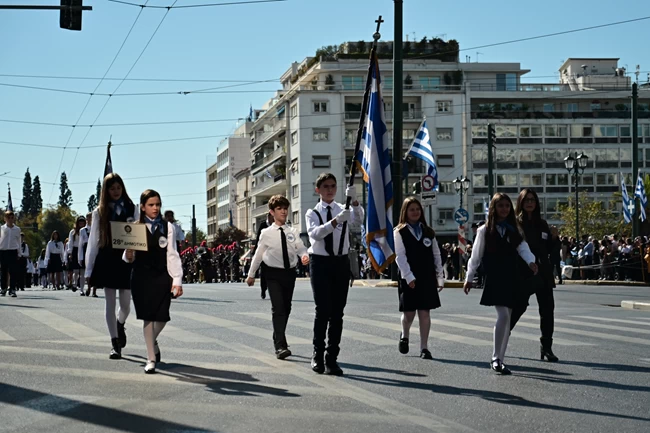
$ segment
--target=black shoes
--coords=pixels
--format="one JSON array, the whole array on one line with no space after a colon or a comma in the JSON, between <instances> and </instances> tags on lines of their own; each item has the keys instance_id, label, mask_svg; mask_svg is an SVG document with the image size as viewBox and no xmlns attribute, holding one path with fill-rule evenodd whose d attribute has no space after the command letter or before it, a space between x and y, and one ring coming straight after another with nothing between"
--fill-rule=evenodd
<instances>
[{"instance_id":1,"label":"black shoes","mask_svg":"<svg viewBox=\"0 0 650 433\"><path fill-rule=\"evenodd\" d=\"M125 324L121 323L117 319L117 327L119 344L121 348L125 347L127 343L127 339L125 331Z\"/></svg>"},{"instance_id":2,"label":"black shoes","mask_svg":"<svg viewBox=\"0 0 650 433\"><path fill-rule=\"evenodd\" d=\"M155 361L156 363L160 363L161 361L161 352L157 341L156 339L154 343Z\"/></svg>"},{"instance_id":3,"label":"black shoes","mask_svg":"<svg viewBox=\"0 0 650 433\"><path fill-rule=\"evenodd\" d=\"M10 296L15 298L16 297L18 296L16 294L15 291L10 291Z\"/></svg>"},{"instance_id":4,"label":"black shoes","mask_svg":"<svg viewBox=\"0 0 650 433\"><path fill-rule=\"evenodd\" d=\"M265 290L261 290L261 299L264 299L262 300L266 299L266 292Z\"/></svg>"},{"instance_id":5,"label":"black shoes","mask_svg":"<svg viewBox=\"0 0 650 433\"><path fill-rule=\"evenodd\" d=\"M492 370L503 375L510 375L512 374L510 370L498 359L495 359L491 361L490 366Z\"/></svg>"},{"instance_id":6,"label":"black shoes","mask_svg":"<svg viewBox=\"0 0 650 433\"><path fill-rule=\"evenodd\" d=\"M432 360L433 358L431 352L427 349L422 349L421 352L420 357L421 359Z\"/></svg>"},{"instance_id":7,"label":"black shoes","mask_svg":"<svg viewBox=\"0 0 650 433\"><path fill-rule=\"evenodd\" d=\"M2 297L6 296L6 290L2 290L1 292L0 290L0 296L2 296Z\"/></svg>"},{"instance_id":8,"label":"black shoes","mask_svg":"<svg viewBox=\"0 0 650 433\"><path fill-rule=\"evenodd\" d=\"M156 362L152 361L147 361L147 362L144 369L145 374L155 374L156 372Z\"/></svg>"},{"instance_id":9,"label":"black shoes","mask_svg":"<svg viewBox=\"0 0 650 433\"><path fill-rule=\"evenodd\" d=\"M336 359L328 357L326 357L325 364L325 374L330 375L338 376L342 376L343 375L343 371L338 364Z\"/></svg>"},{"instance_id":10,"label":"black shoes","mask_svg":"<svg viewBox=\"0 0 650 433\"><path fill-rule=\"evenodd\" d=\"M280 348L275 351L276 358L282 360L292 355L291 351L287 348Z\"/></svg>"},{"instance_id":11,"label":"black shoes","mask_svg":"<svg viewBox=\"0 0 650 433\"><path fill-rule=\"evenodd\" d=\"M559 362L559 357L555 356L551 348L551 344L542 344L540 348L540 355L542 361L546 358L549 362Z\"/></svg>"},{"instance_id":12,"label":"black shoes","mask_svg":"<svg viewBox=\"0 0 650 433\"><path fill-rule=\"evenodd\" d=\"M121 349L118 338L113 338L112 340L111 338L112 348L108 359L112 359L117 360L121 359Z\"/></svg>"},{"instance_id":13,"label":"black shoes","mask_svg":"<svg viewBox=\"0 0 650 433\"><path fill-rule=\"evenodd\" d=\"M313 371L319 374L323 374L325 371L324 356L325 355L321 352L314 351L313 354L311 362L311 367Z\"/></svg>"},{"instance_id":14,"label":"black shoes","mask_svg":"<svg viewBox=\"0 0 650 433\"><path fill-rule=\"evenodd\" d=\"M407 338L402 338L402 334L400 334L400 337L398 346L399 352L403 354L407 354L409 351L409 339Z\"/></svg>"}]
</instances>

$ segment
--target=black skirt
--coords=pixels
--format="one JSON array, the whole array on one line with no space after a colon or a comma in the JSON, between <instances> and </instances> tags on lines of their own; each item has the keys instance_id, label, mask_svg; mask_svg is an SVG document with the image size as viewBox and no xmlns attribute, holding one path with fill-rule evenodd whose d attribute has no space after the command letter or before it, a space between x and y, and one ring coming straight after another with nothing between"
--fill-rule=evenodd
<instances>
[{"instance_id":1,"label":"black skirt","mask_svg":"<svg viewBox=\"0 0 650 433\"><path fill-rule=\"evenodd\" d=\"M68 269L72 270L76 270L81 269L81 267L78 260L78 247L74 247L72 251L71 256L68 261Z\"/></svg>"},{"instance_id":2,"label":"black skirt","mask_svg":"<svg viewBox=\"0 0 650 433\"><path fill-rule=\"evenodd\" d=\"M131 289L132 297L136 312L137 320L166 322L170 321L170 307L172 296L171 292L172 286L172 279L165 268L160 270L143 268L134 268L131 274Z\"/></svg>"},{"instance_id":3,"label":"black skirt","mask_svg":"<svg viewBox=\"0 0 650 433\"><path fill-rule=\"evenodd\" d=\"M429 310L439 308L441 303L437 287L437 280L416 280L414 288L410 288L404 279L400 279L398 287L399 309L400 312L410 312L418 310Z\"/></svg>"},{"instance_id":4,"label":"black skirt","mask_svg":"<svg viewBox=\"0 0 650 433\"><path fill-rule=\"evenodd\" d=\"M123 249L113 249L109 247L105 247L99 249L90 279L90 286L97 288L120 289L130 289L130 276L132 265L127 263L122 260Z\"/></svg>"},{"instance_id":5,"label":"black skirt","mask_svg":"<svg viewBox=\"0 0 650 433\"><path fill-rule=\"evenodd\" d=\"M62 272L63 268L63 266L62 261L60 255L56 254L58 255L51 255L48 261L47 270L48 273L55 273Z\"/></svg>"}]
</instances>

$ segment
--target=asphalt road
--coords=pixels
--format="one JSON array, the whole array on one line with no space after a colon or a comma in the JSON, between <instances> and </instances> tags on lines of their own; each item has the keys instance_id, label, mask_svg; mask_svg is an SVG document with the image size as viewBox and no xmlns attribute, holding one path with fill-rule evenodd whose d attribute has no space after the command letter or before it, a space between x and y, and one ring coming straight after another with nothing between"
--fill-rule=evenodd
<instances>
[{"instance_id":1,"label":"asphalt road","mask_svg":"<svg viewBox=\"0 0 650 433\"><path fill-rule=\"evenodd\" d=\"M184 297L172 303L172 320L159 338L163 360L154 376L143 374L145 352L141 326L133 311L127 322L128 343L122 361L109 360L110 340L105 329L103 292L99 299L80 297L78 293L31 290L19 292L17 298L0 298L0 432L297 432L519 432L647 432L650 421L650 312L620 309L621 300L650 300L650 287L560 286L556 291L556 330L554 350L561 360L556 364L539 361L539 321L534 299L511 338L506 360L514 375L498 376L489 369L495 311L479 305L480 291L466 296L458 289L445 289L441 295L443 307L434 311L430 346L434 361L419 359L417 319L411 334L411 353L402 356L396 348L400 329L396 289L353 287L348 300L340 361L345 377L318 376L309 369L313 302L308 282L298 282L287 332L293 356L283 362L272 354L270 302L259 299L259 289L237 284L186 285Z\"/></svg>"}]
</instances>

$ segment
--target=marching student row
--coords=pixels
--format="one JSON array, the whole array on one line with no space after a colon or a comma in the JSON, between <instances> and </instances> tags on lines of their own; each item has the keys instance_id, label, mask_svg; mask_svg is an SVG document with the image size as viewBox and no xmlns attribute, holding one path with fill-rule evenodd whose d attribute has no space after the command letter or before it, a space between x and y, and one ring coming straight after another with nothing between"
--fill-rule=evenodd
<instances>
[{"instance_id":1,"label":"marching student row","mask_svg":"<svg viewBox=\"0 0 650 433\"><path fill-rule=\"evenodd\" d=\"M152 190L143 191L138 207L130 200L119 174L110 174L104 178L99 207L89 216L92 221L86 243L82 240L75 248L88 248L84 255L78 252L85 262L85 278L89 286L105 289L105 317L111 341L110 359L119 359L127 341L125 325L133 298L137 318L144 321L143 329L147 352L146 373L154 373L161 356L157 338L168 321L171 299L182 295L182 267L177 248L174 225L162 219L160 213L162 202L159 194ZM307 250L295 228L286 225L289 203L285 196L275 195L267 204L275 222L260 233L247 280L249 286L254 285L256 272L261 266L271 300L274 350L278 360L292 356L286 334L295 284L298 260L308 266L315 306L311 369L320 374L342 375L343 371L338 364L344 312L350 283L349 234L346 225L363 223L364 212L357 199L355 186L347 186L346 196L350 198L351 208L335 202L337 183L334 174L322 173L316 181L316 191L320 198L319 204L307 211L305 218L311 246ZM482 273L484 283L480 304L495 307L497 315L493 336L493 352L489 366L499 374L511 374L504 362L510 332L528 306L528 298L535 292L540 306L541 326L541 358L553 362L558 360L552 352L554 280L548 254L557 238L557 231L541 219L539 201L534 191L525 188L518 197L516 209L507 195L498 193L492 198L486 223L478 230L464 288L467 295L473 287L475 275ZM444 288L443 269L434 230L427 225L421 204L415 197L409 197L403 202L398 223L394 230L396 259L400 274L398 297L402 328L398 343L400 353L409 353L409 330L417 313L420 330L420 358L433 359L427 345L431 322L430 310L441 307L439 292ZM148 251L117 250L111 247L111 221L144 223L147 227ZM0 245L4 246L5 224Z\"/></svg>"}]
</instances>

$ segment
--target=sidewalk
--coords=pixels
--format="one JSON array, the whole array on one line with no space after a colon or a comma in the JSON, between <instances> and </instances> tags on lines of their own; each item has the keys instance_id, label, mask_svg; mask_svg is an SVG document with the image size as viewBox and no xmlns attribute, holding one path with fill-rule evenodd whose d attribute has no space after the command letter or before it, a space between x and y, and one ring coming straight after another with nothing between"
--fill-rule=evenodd
<instances>
[{"instance_id":1,"label":"sidewalk","mask_svg":"<svg viewBox=\"0 0 650 433\"><path fill-rule=\"evenodd\" d=\"M604 286L647 287L650 286L648 283L633 281L609 281L587 280L568 280L563 280L564 285L581 285ZM386 279L362 279L358 280L354 280L353 287L397 287L397 282ZM462 288L464 282L455 280L445 280L445 288ZM297 278L297 281L309 281L309 278ZM558 288L563 286L558 284Z\"/></svg>"}]
</instances>

